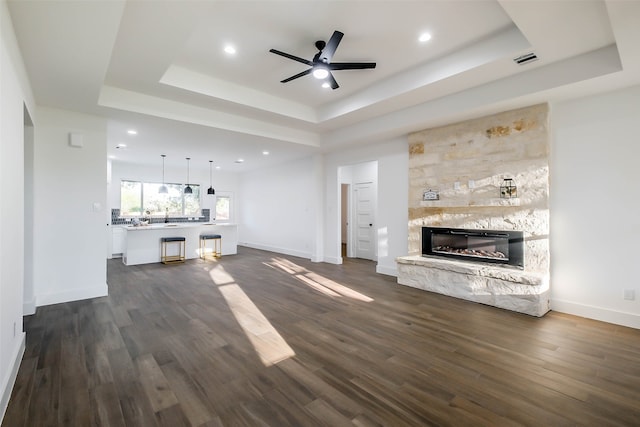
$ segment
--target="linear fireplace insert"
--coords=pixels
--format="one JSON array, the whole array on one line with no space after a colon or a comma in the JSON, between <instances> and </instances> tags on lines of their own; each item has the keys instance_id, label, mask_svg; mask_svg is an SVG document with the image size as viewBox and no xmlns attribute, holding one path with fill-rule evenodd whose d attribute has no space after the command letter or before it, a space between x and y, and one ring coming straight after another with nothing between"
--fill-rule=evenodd
<instances>
[{"instance_id":1,"label":"linear fireplace insert","mask_svg":"<svg viewBox=\"0 0 640 427\"><path fill-rule=\"evenodd\" d=\"M524 241L523 232L517 231L508 231L430 227L422 227L422 255L443 257L460 259L470 261L504 264L524 269Z\"/></svg>"}]
</instances>

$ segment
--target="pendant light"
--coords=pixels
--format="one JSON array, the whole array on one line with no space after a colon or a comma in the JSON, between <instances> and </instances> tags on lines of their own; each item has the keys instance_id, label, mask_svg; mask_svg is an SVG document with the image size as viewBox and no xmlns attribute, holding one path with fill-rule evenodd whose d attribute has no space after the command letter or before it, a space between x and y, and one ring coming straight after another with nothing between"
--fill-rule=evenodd
<instances>
[{"instance_id":1,"label":"pendant light","mask_svg":"<svg viewBox=\"0 0 640 427\"><path fill-rule=\"evenodd\" d=\"M161 155L162 159L162 184L159 189L158 193L164 194L168 193L168 189L166 185L165 184L165 159L166 155L163 154Z\"/></svg>"},{"instance_id":2,"label":"pendant light","mask_svg":"<svg viewBox=\"0 0 640 427\"><path fill-rule=\"evenodd\" d=\"M212 186L212 162L214 162L210 160L209 162L210 164L210 186L206 193L209 195L215 195L215 191L213 187Z\"/></svg>"},{"instance_id":3,"label":"pendant light","mask_svg":"<svg viewBox=\"0 0 640 427\"><path fill-rule=\"evenodd\" d=\"M190 158L188 157L186 158L187 162L187 183L185 188L184 189L184 194L191 194L193 193L192 189L189 185L189 164Z\"/></svg>"}]
</instances>

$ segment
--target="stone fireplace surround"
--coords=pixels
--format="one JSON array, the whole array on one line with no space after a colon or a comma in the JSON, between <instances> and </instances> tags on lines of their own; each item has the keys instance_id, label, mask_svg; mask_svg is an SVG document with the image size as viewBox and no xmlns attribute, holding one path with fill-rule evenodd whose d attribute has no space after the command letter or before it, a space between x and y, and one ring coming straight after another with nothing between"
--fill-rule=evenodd
<instances>
[{"instance_id":1,"label":"stone fireplace surround","mask_svg":"<svg viewBox=\"0 0 640 427\"><path fill-rule=\"evenodd\" d=\"M415 133L409 136L409 229L408 256L397 258L399 284L542 317L549 309L549 220L548 197L549 182L548 163L549 140L548 131L548 106L543 104ZM506 230L523 231L525 240L525 265L523 270L501 265L420 256L422 226L477 229L482 230ZM499 187L505 178L512 178L518 187L518 199L500 199ZM438 191L440 200L423 200L422 194L428 190Z\"/></svg>"}]
</instances>

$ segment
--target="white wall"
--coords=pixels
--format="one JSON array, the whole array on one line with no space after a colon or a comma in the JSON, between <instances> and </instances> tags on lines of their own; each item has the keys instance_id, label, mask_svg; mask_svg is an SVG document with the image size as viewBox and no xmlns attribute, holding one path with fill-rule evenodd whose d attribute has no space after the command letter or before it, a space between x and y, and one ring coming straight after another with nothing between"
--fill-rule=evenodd
<instances>
[{"instance_id":1,"label":"white wall","mask_svg":"<svg viewBox=\"0 0 640 427\"><path fill-rule=\"evenodd\" d=\"M552 309L604 321L640 328L640 283L635 267L639 259L640 225L640 168L638 164L640 109L640 85L629 89L552 105L551 123L552 131L550 210L551 218L551 275ZM635 289L636 299L632 301L623 300L624 289Z\"/></svg>"},{"instance_id":2,"label":"white wall","mask_svg":"<svg viewBox=\"0 0 640 427\"><path fill-rule=\"evenodd\" d=\"M340 211L339 205L341 197L339 172L341 167L376 161L378 166L377 177L378 200L376 212L376 228L378 236L377 263L376 271L383 274L397 275L396 257L406 255L408 246L408 144L406 138L399 138L383 143L326 154L324 165L325 193L325 203L323 229L324 253L324 262L341 263L340 240L341 242ZM357 178L353 177L355 183Z\"/></svg>"},{"instance_id":3,"label":"white wall","mask_svg":"<svg viewBox=\"0 0 640 427\"><path fill-rule=\"evenodd\" d=\"M315 219L316 199L323 195L317 191L314 157L307 158L290 162L273 167L243 174L241 178L239 228L239 244L246 246L312 259L315 252Z\"/></svg>"},{"instance_id":4,"label":"white wall","mask_svg":"<svg viewBox=\"0 0 640 427\"><path fill-rule=\"evenodd\" d=\"M24 237L25 233L24 210L25 199L24 192L24 109L33 110L34 102L15 37L6 2L2 1L0 5L0 422L3 418L25 346L25 335L23 330L24 256Z\"/></svg>"},{"instance_id":5,"label":"white wall","mask_svg":"<svg viewBox=\"0 0 640 427\"><path fill-rule=\"evenodd\" d=\"M34 263L33 279L36 304L38 306L107 295L105 250L107 243L107 227L105 212L107 205L106 182L106 120L98 117L39 107L37 111L38 121L35 127L34 156ZM69 146L69 132L79 133L83 136L84 146L80 148Z\"/></svg>"}]
</instances>

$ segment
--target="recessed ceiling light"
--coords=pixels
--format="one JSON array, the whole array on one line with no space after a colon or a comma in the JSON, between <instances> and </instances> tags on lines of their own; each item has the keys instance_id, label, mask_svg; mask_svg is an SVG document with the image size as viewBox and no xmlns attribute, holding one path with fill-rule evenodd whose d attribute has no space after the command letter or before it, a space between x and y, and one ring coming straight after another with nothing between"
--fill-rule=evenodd
<instances>
[{"instance_id":1,"label":"recessed ceiling light","mask_svg":"<svg viewBox=\"0 0 640 427\"><path fill-rule=\"evenodd\" d=\"M228 54L234 54L236 53L236 49L232 46L231 45L227 45L224 47L224 51Z\"/></svg>"},{"instance_id":2,"label":"recessed ceiling light","mask_svg":"<svg viewBox=\"0 0 640 427\"><path fill-rule=\"evenodd\" d=\"M217 169L217 170L222 168L220 167L222 166L216 166L215 169Z\"/></svg>"},{"instance_id":3,"label":"recessed ceiling light","mask_svg":"<svg viewBox=\"0 0 640 427\"><path fill-rule=\"evenodd\" d=\"M116 148L126 148L127 145L123 143L118 143L120 144L117 144Z\"/></svg>"},{"instance_id":4,"label":"recessed ceiling light","mask_svg":"<svg viewBox=\"0 0 640 427\"><path fill-rule=\"evenodd\" d=\"M243 163L244 161L244 159L240 158L236 160L235 163Z\"/></svg>"},{"instance_id":5,"label":"recessed ceiling light","mask_svg":"<svg viewBox=\"0 0 640 427\"><path fill-rule=\"evenodd\" d=\"M270 154L268 150L267 152L266 150L261 153L266 156Z\"/></svg>"},{"instance_id":6,"label":"recessed ceiling light","mask_svg":"<svg viewBox=\"0 0 640 427\"><path fill-rule=\"evenodd\" d=\"M430 33L425 32L420 35L418 39L421 42L425 42L429 41L432 37Z\"/></svg>"},{"instance_id":7,"label":"recessed ceiling light","mask_svg":"<svg viewBox=\"0 0 640 427\"><path fill-rule=\"evenodd\" d=\"M131 129L127 131L128 134L133 135L137 135L137 131L133 129Z\"/></svg>"}]
</instances>

